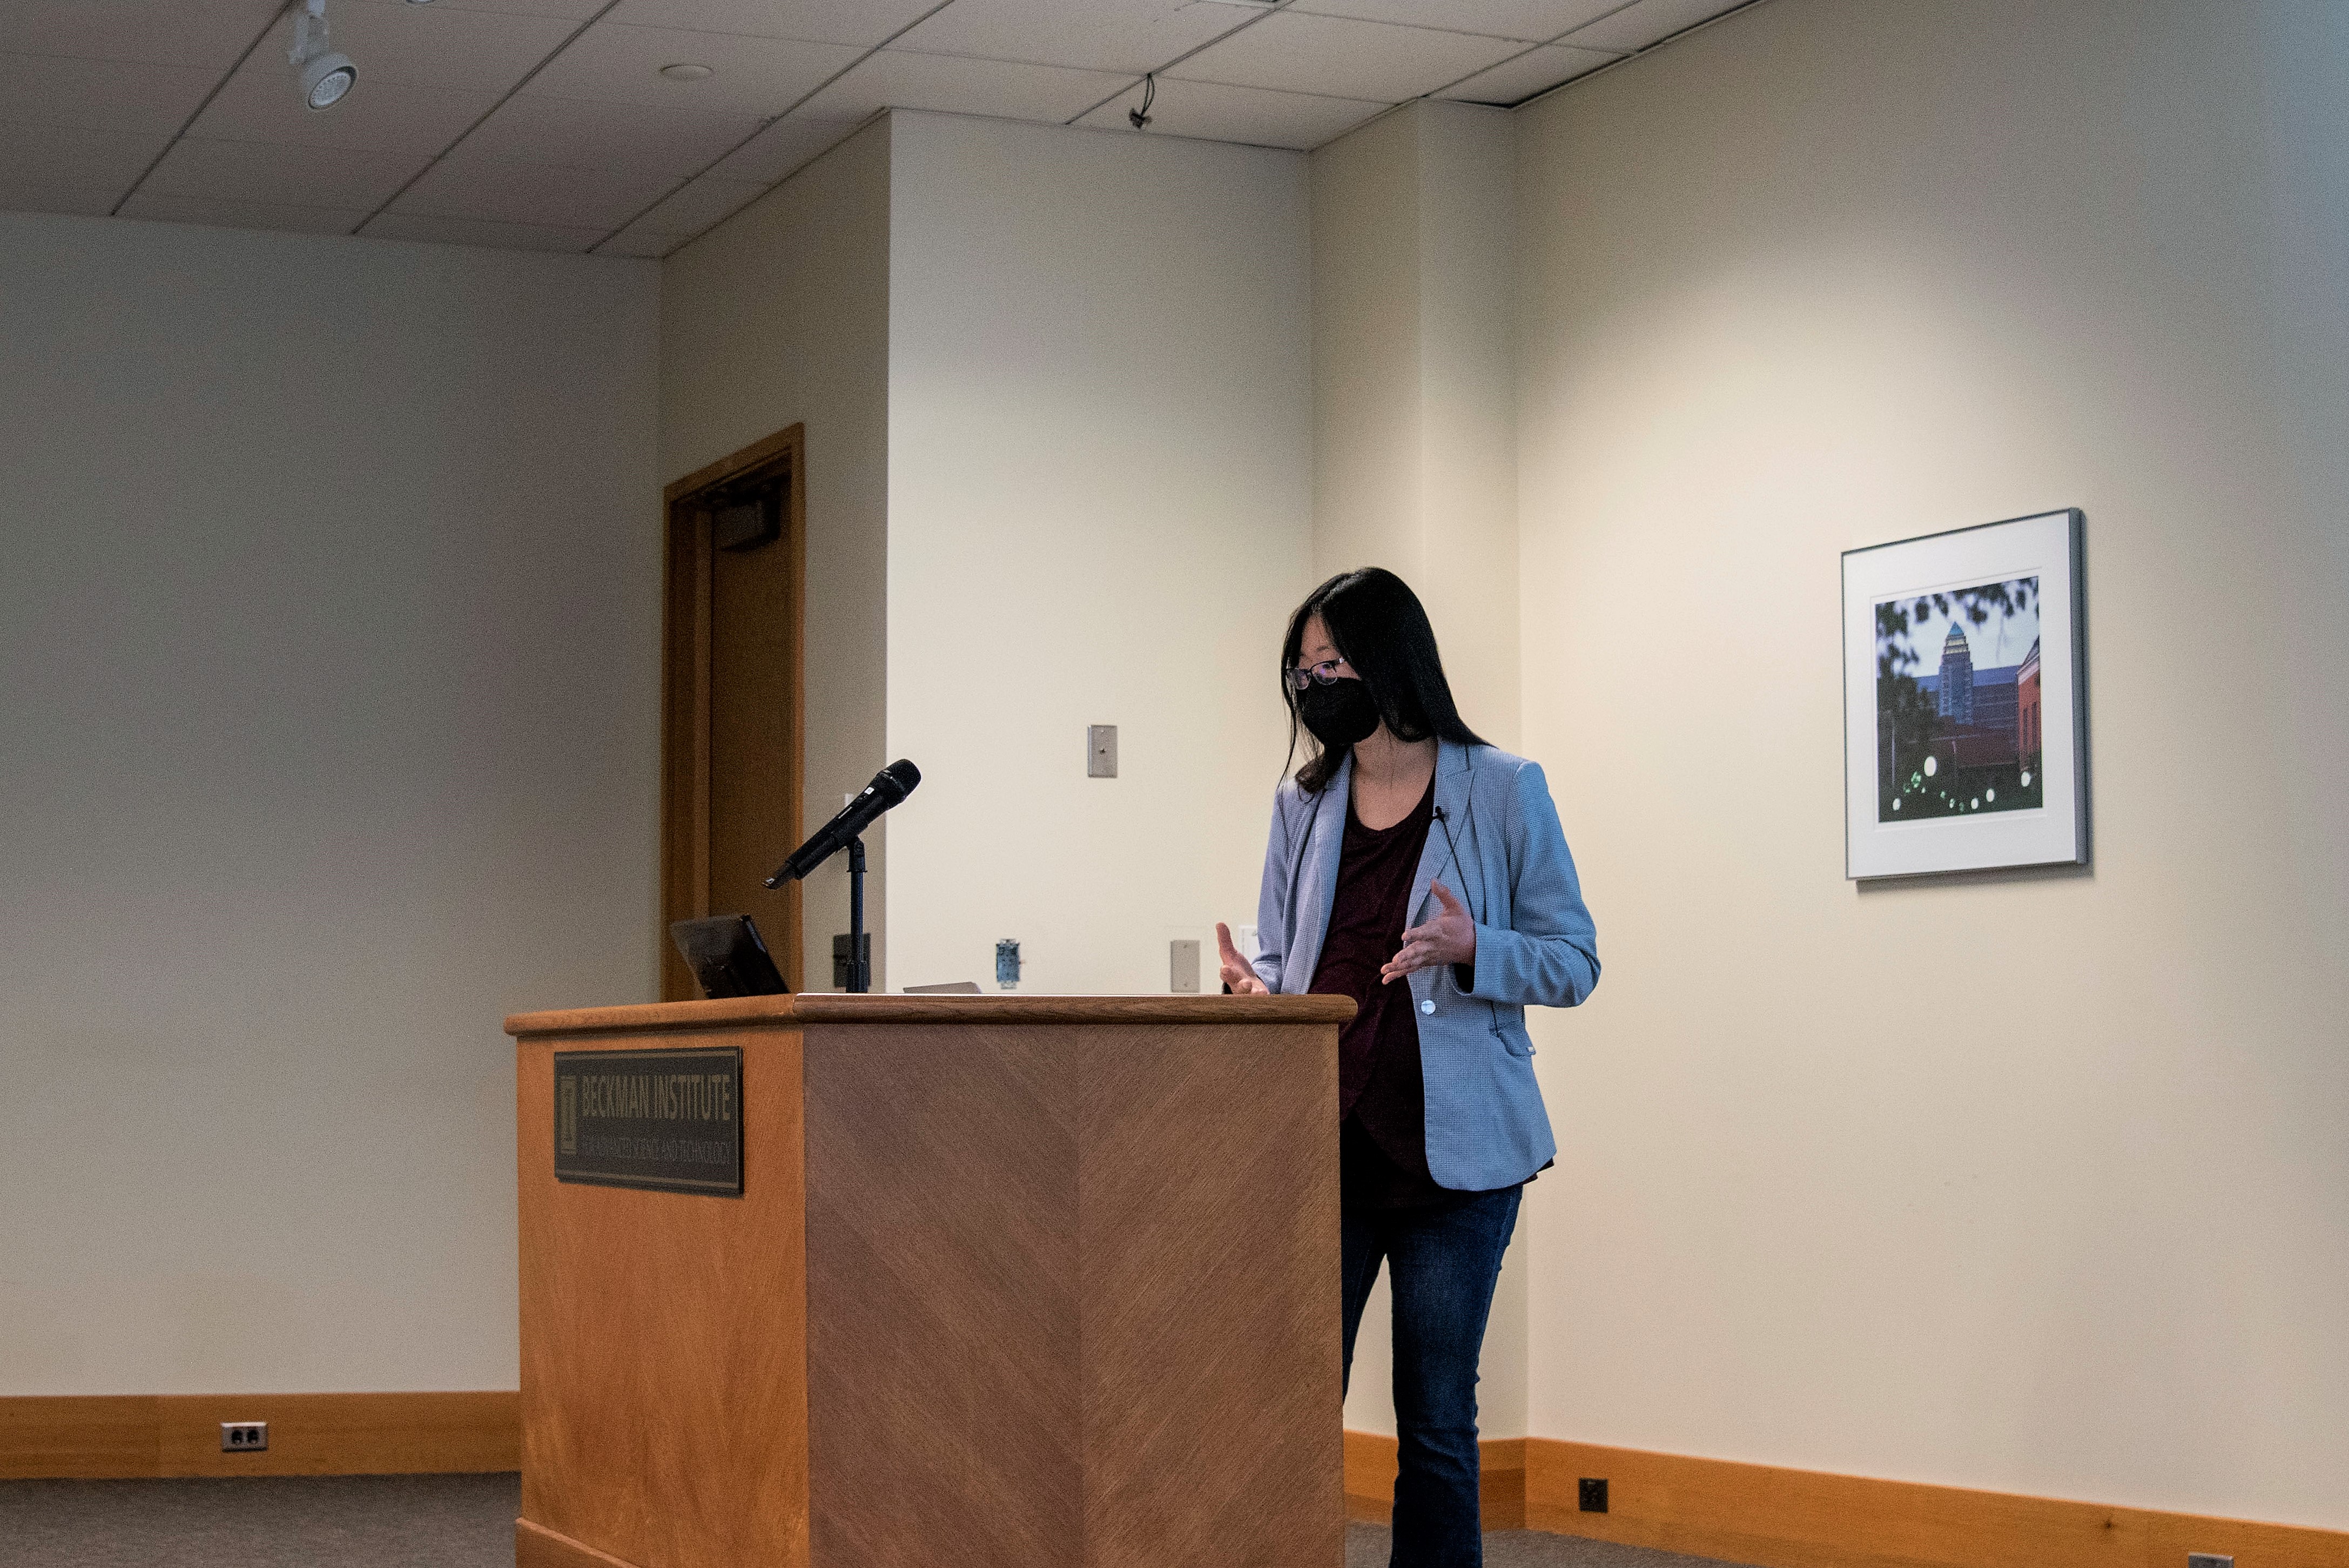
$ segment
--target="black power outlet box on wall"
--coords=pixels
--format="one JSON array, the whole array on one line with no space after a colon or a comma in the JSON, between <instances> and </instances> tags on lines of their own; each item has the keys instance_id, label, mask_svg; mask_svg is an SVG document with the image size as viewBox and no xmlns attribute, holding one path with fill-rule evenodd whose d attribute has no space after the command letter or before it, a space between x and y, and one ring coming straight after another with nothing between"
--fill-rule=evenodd
<instances>
[{"instance_id":1,"label":"black power outlet box on wall","mask_svg":"<svg viewBox=\"0 0 2349 1568\"><path fill-rule=\"evenodd\" d=\"M1606 1478L1580 1478L1578 1484L1579 1508L1581 1511L1602 1513L1609 1512L1609 1483Z\"/></svg>"}]
</instances>

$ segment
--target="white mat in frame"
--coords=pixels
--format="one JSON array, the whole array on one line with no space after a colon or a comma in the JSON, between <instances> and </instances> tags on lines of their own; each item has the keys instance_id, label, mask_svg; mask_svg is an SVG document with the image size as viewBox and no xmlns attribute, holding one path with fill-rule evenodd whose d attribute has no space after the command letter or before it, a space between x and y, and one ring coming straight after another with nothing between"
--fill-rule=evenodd
<instances>
[{"instance_id":1,"label":"white mat in frame","mask_svg":"<svg viewBox=\"0 0 2349 1568\"><path fill-rule=\"evenodd\" d=\"M1847 878L1857 880L2086 861L2089 854L2082 512L2066 509L1846 552L1842 556ZM2017 740L2012 763L1990 763L2001 748L1996 727L1970 725L1971 687L1954 713L1939 687L1967 682L1965 652L1952 645L1951 681L1943 682L1935 647L1917 647L1920 632L1964 624L1970 635L1985 628L1971 620L1976 606L2011 592L1987 616L2020 620L2012 605L2027 582L2037 631L2037 752ZM1899 627L1909 657L1879 660L1890 628ZM1940 707L1939 714L1919 717L1919 702ZM2003 803L1994 794L2002 781L2010 789ZM1896 692L1895 680L1905 674L1910 685Z\"/></svg>"}]
</instances>

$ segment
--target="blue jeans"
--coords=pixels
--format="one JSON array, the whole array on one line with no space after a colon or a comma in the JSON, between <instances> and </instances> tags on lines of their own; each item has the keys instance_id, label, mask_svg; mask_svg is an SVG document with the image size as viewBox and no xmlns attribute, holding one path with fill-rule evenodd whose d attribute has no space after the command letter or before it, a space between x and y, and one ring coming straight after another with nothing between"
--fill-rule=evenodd
<instances>
[{"instance_id":1,"label":"blue jeans","mask_svg":"<svg viewBox=\"0 0 2349 1568\"><path fill-rule=\"evenodd\" d=\"M1399 1463L1392 1512L1392 1568L1482 1568L1475 1390L1480 1351L1497 1274L1518 1213L1521 1187L1485 1192L1456 1206L1436 1211L1347 1209L1342 1214L1343 1358L1348 1381L1359 1323L1382 1261L1389 1264L1392 1306L1393 1391L1399 1438Z\"/></svg>"}]
</instances>

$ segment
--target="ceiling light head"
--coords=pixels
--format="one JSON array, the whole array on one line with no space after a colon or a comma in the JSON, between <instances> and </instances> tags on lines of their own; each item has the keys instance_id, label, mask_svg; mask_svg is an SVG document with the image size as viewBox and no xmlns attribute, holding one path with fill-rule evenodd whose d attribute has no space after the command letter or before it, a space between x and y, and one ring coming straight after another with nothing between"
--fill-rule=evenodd
<instances>
[{"instance_id":1,"label":"ceiling light head","mask_svg":"<svg viewBox=\"0 0 2349 1568\"><path fill-rule=\"evenodd\" d=\"M314 112L331 108L344 98L357 80L357 67L348 57L330 48L325 0L305 0L296 15L294 40L288 61L295 67L304 103Z\"/></svg>"},{"instance_id":2,"label":"ceiling light head","mask_svg":"<svg viewBox=\"0 0 2349 1568\"><path fill-rule=\"evenodd\" d=\"M707 64L685 62L667 64L659 68L658 74L668 80L678 82L698 82L709 78L714 75L714 69Z\"/></svg>"},{"instance_id":3,"label":"ceiling light head","mask_svg":"<svg viewBox=\"0 0 2349 1568\"><path fill-rule=\"evenodd\" d=\"M332 108L345 97L356 81L356 66L347 57L338 52L327 52L305 63L300 74L300 85L305 105L310 110L318 111Z\"/></svg>"}]
</instances>

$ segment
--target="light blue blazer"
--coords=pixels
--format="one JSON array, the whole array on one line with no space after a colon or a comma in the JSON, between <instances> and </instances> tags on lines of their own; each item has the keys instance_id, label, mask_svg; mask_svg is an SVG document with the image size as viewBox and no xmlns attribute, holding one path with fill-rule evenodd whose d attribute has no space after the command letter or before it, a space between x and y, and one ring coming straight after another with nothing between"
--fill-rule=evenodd
<instances>
[{"instance_id":1,"label":"light blue blazer","mask_svg":"<svg viewBox=\"0 0 2349 1568\"><path fill-rule=\"evenodd\" d=\"M1412 892L1406 925L1419 924L1441 912L1430 890L1438 879L1467 906L1477 930L1472 988L1463 990L1456 965L1419 970L1406 977L1415 1006L1424 1087L1426 1150L1431 1174L1439 1186L1460 1191L1485 1191L1525 1181L1554 1157L1557 1149L1531 1062L1534 1049L1523 1021L1526 1006L1575 1006L1588 996L1599 976L1594 930L1540 766L1492 748L1440 743L1434 786L1435 813ZM1309 988L1328 929L1350 800L1350 753L1319 795L1305 795L1292 777L1277 792L1259 904L1257 972L1274 993L1302 993Z\"/></svg>"}]
</instances>

